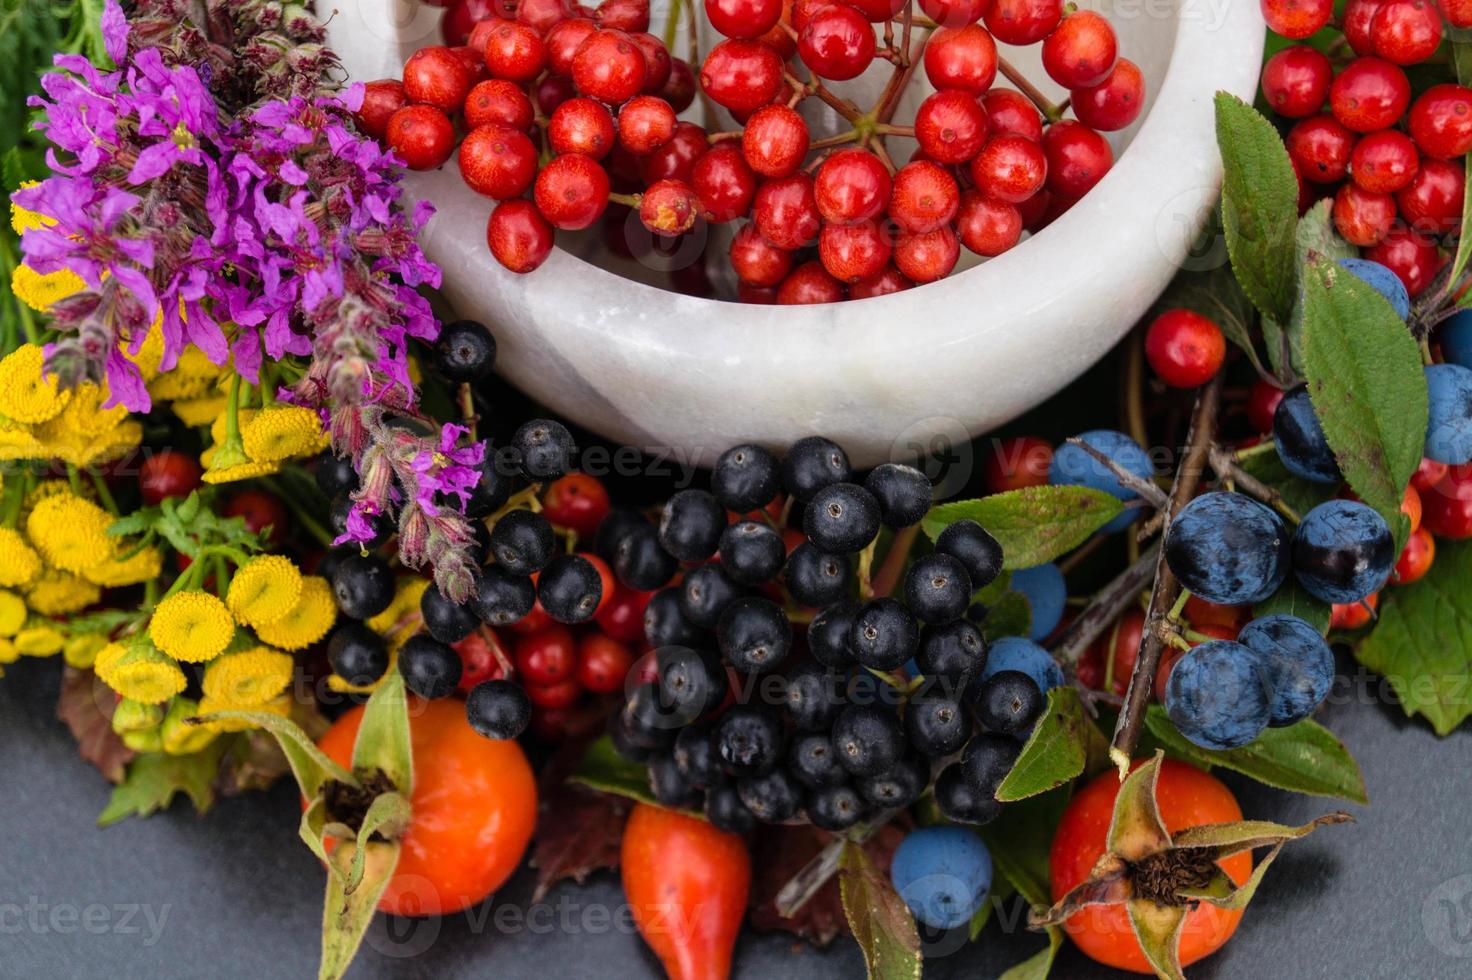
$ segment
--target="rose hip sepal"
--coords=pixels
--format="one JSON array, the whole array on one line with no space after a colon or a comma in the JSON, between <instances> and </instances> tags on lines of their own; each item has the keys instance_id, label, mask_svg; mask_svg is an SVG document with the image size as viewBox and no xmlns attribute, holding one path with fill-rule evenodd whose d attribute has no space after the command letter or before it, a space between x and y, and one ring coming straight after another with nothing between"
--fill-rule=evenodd
<instances>
[{"instance_id":1,"label":"rose hip sepal","mask_svg":"<svg viewBox=\"0 0 1472 980\"><path fill-rule=\"evenodd\" d=\"M1158 976L1170 980L1184 980L1178 947L1189 910L1203 902L1229 911L1246 908L1268 868L1286 843L1306 836L1321 826L1354 821L1348 813L1334 811L1298 827L1253 820L1188 827L1173 835L1167 832L1157 801L1157 785L1164 756L1159 751L1151 760L1138 764L1123 781L1116 798L1105 851L1089 876L1049 909L1034 908L1029 914L1030 929L1060 926L1076 912L1089 906L1124 905L1133 931L1145 958ZM1260 847L1272 848L1240 885L1217 864L1222 859Z\"/></svg>"}]
</instances>

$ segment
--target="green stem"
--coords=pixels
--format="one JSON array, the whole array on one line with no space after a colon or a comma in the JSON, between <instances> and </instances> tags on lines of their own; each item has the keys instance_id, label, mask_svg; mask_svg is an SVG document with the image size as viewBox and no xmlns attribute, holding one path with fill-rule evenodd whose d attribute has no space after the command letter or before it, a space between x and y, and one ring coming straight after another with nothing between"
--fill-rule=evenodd
<instances>
[{"instance_id":1,"label":"green stem","mask_svg":"<svg viewBox=\"0 0 1472 980\"><path fill-rule=\"evenodd\" d=\"M84 491L80 479L80 475L76 466L70 463L66 463L66 471L69 484L73 493L78 496L82 496Z\"/></svg>"},{"instance_id":2,"label":"green stem","mask_svg":"<svg viewBox=\"0 0 1472 980\"><path fill-rule=\"evenodd\" d=\"M304 528L320 543L325 547L331 547L334 537L321 523L301 506L297 496L286 489L274 478L266 477L261 481L272 490L278 498L284 502L300 525Z\"/></svg>"},{"instance_id":3,"label":"green stem","mask_svg":"<svg viewBox=\"0 0 1472 980\"><path fill-rule=\"evenodd\" d=\"M673 51L675 47L675 41L684 0L672 0L664 27L662 39L667 50Z\"/></svg>"},{"instance_id":4,"label":"green stem","mask_svg":"<svg viewBox=\"0 0 1472 980\"><path fill-rule=\"evenodd\" d=\"M1254 445L1235 450L1232 457L1238 462L1271 452L1276 452L1276 443L1270 439L1266 439Z\"/></svg>"},{"instance_id":5,"label":"green stem","mask_svg":"<svg viewBox=\"0 0 1472 980\"><path fill-rule=\"evenodd\" d=\"M1187 602L1191 596L1190 590L1182 587L1181 591L1166 617L1173 623L1179 623L1184 609Z\"/></svg>"},{"instance_id":6,"label":"green stem","mask_svg":"<svg viewBox=\"0 0 1472 980\"><path fill-rule=\"evenodd\" d=\"M99 497L108 511L115 516L120 516L120 511L103 476L94 470L88 470Z\"/></svg>"}]
</instances>

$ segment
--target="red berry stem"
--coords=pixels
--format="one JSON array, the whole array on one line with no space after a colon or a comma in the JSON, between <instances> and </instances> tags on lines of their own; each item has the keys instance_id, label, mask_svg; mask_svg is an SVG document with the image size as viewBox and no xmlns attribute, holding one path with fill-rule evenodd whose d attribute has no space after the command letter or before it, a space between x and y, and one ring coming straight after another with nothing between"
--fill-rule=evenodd
<instances>
[{"instance_id":1,"label":"red berry stem","mask_svg":"<svg viewBox=\"0 0 1472 980\"><path fill-rule=\"evenodd\" d=\"M611 191L608 195L608 201L626 206L633 209L638 209L644 195L636 193L629 194Z\"/></svg>"},{"instance_id":2,"label":"red berry stem","mask_svg":"<svg viewBox=\"0 0 1472 980\"><path fill-rule=\"evenodd\" d=\"M845 132L811 142L808 150L818 150L835 147L859 141L860 137L859 129L851 129Z\"/></svg>"},{"instance_id":3,"label":"red berry stem","mask_svg":"<svg viewBox=\"0 0 1472 980\"><path fill-rule=\"evenodd\" d=\"M1062 108L1054 104L1013 65L1007 59L998 56L998 67L1001 73L1025 95L1050 122L1058 122L1062 117Z\"/></svg>"}]
</instances>

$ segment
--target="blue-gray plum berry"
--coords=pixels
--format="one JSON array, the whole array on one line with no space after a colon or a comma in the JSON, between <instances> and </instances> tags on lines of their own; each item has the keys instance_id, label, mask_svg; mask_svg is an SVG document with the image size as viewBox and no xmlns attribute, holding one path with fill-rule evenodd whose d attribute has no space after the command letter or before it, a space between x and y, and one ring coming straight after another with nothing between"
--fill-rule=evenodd
<instances>
[{"instance_id":1,"label":"blue-gray plum berry","mask_svg":"<svg viewBox=\"0 0 1472 980\"><path fill-rule=\"evenodd\" d=\"M915 830L904 839L894 853L890 876L895 889L917 920L938 929L950 929L968 923L986 898L992 881L992 861L986 845L976 833L965 828L936 826Z\"/></svg>"},{"instance_id":2,"label":"blue-gray plum berry","mask_svg":"<svg viewBox=\"0 0 1472 980\"><path fill-rule=\"evenodd\" d=\"M1082 448L1066 442L1056 450L1049 467L1049 483L1053 485L1081 485L1108 493L1122 500L1134 500L1138 494L1124 486L1112 471ZM1104 455L1126 471L1142 479L1148 480L1154 477L1154 467L1147 452L1127 434L1112 430L1092 430L1077 437ZM1111 520L1102 530L1108 533L1120 531L1135 521L1143 512L1138 509L1130 509Z\"/></svg>"},{"instance_id":3,"label":"blue-gray plum berry","mask_svg":"<svg viewBox=\"0 0 1472 980\"><path fill-rule=\"evenodd\" d=\"M1291 474L1312 482L1333 484L1341 482L1342 474L1315 412L1306 387L1300 386L1285 393L1275 410L1273 424L1273 438L1280 459Z\"/></svg>"},{"instance_id":4,"label":"blue-gray plum berry","mask_svg":"<svg viewBox=\"0 0 1472 980\"><path fill-rule=\"evenodd\" d=\"M1408 319L1410 314L1410 298L1407 288L1399 277L1388 267L1380 263L1360 258L1343 258L1338 261L1338 265L1369 285L1383 296L1390 304L1402 321Z\"/></svg>"},{"instance_id":5,"label":"blue-gray plum berry","mask_svg":"<svg viewBox=\"0 0 1472 980\"><path fill-rule=\"evenodd\" d=\"M1276 727L1290 725L1311 715L1328 694L1335 676L1334 657L1325 639L1311 624L1296 616L1278 614L1256 618L1240 631L1237 641L1255 651L1266 671L1272 694L1269 724Z\"/></svg>"},{"instance_id":6,"label":"blue-gray plum berry","mask_svg":"<svg viewBox=\"0 0 1472 980\"><path fill-rule=\"evenodd\" d=\"M1429 398L1429 418L1424 447L1424 455L1438 462L1459 465L1472 461L1472 369L1456 364L1433 364L1424 369Z\"/></svg>"},{"instance_id":7,"label":"blue-gray plum berry","mask_svg":"<svg viewBox=\"0 0 1472 980\"><path fill-rule=\"evenodd\" d=\"M1293 568L1299 583L1318 599L1332 604L1355 604L1380 589L1388 579L1396 557L1392 533L1384 517L1363 502L1336 499L1320 504L1305 515L1296 532L1293 543Z\"/></svg>"},{"instance_id":8,"label":"blue-gray plum berry","mask_svg":"<svg viewBox=\"0 0 1472 980\"><path fill-rule=\"evenodd\" d=\"M1048 690L1063 685L1064 679L1061 667L1045 649L1030 640L1018 637L1005 637L997 640L990 645L980 679L985 680L1004 670L1019 671L1031 677L1045 696Z\"/></svg>"},{"instance_id":9,"label":"blue-gray plum berry","mask_svg":"<svg viewBox=\"0 0 1472 980\"><path fill-rule=\"evenodd\" d=\"M1031 568L1014 571L1010 583L1010 588L1026 597L1030 610L1029 638L1036 641L1041 640L1053 632L1060 623L1066 607L1067 589L1063 573L1055 563L1048 563Z\"/></svg>"},{"instance_id":10,"label":"blue-gray plum berry","mask_svg":"<svg viewBox=\"0 0 1472 980\"><path fill-rule=\"evenodd\" d=\"M1226 605L1249 604L1267 599L1283 583L1289 570L1290 538L1282 518L1270 508L1242 494L1230 492L1210 492L1193 499L1172 521L1165 541L1165 556L1171 570L1187 589L1210 602Z\"/></svg>"},{"instance_id":11,"label":"blue-gray plum berry","mask_svg":"<svg viewBox=\"0 0 1472 980\"><path fill-rule=\"evenodd\" d=\"M1233 641L1213 640L1195 647L1183 656L1172 669L1166 689L1165 705L1168 716L1182 735L1195 744L1211 750L1226 750L1243 747L1255 739L1270 722L1272 697L1266 671L1258 655L1249 647Z\"/></svg>"}]
</instances>

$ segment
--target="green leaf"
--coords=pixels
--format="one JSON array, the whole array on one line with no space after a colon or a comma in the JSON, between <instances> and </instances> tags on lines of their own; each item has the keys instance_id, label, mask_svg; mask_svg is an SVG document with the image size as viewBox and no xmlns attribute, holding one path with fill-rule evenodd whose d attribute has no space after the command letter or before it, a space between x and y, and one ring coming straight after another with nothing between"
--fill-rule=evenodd
<instances>
[{"instance_id":1,"label":"green leaf","mask_svg":"<svg viewBox=\"0 0 1472 980\"><path fill-rule=\"evenodd\" d=\"M1253 743L1238 749L1222 751L1207 750L1191 743L1180 734L1159 705L1150 705L1145 720L1151 732L1171 754L1191 761L1220 766L1245 775L1267 785L1294 792L1339 798L1362 804L1369 802L1363 776L1357 763L1347 749L1330 731L1309 718L1286 728L1266 728Z\"/></svg>"},{"instance_id":2,"label":"green leaf","mask_svg":"<svg viewBox=\"0 0 1472 980\"><path fill-rule=\"evenodd\" d=\"M1295 277L1298 284L1292 313L1284 326L1264 319L1264 333L1268 340L1269 356L1280 378L1287 380L1297 379L1302 370L1302 342L1304 318L1303 289L1308 263L1313 259L1324 256L1334 259L1358 257L1358 250L1339 235L1332 221L1332 200L1325 199L1312 206L1299 221L1295 234Z\"/></svg>"},{"instance_id":3,"label":"green leaf","mask_svg":"<svg viewBox=\"0 0 1472 980\"><path fill-rule=\"evenodd\" d=\"M969 941L976 941L992 917L995 910L1016 893L1010 882L1004 878L999 878L994 881L982 905L974 915L969 925Z\"/></svg>"},{"instance_id":4,"label":"green leaf","mask_svg":"<svg viewBox=\"0 0 1472 980\"><path fill-rule=\"evenodd\" d=\"M608 793L655 805L661 805L654 798L650 789L646 767L628 761L619 756L610 737L605 735L590 743L569 781L600 792Z\"/></svg>"},{"instance_id":5,"label":"green leaf","mask_svg":"<svg viewBox=\"0 0 1472 980\"><path fill-rule=\"evenodd\" d=\"M1388 302L1369 285L1325 258L1311 262L1304 282L1304 366L1314 410L1343 473L1355 492L1386 519L1395 535L1397 554L1409 535L1409 522L1400 509L1406 485L1422 459L1428 416L1427 390L1419 347Z\"/></svg>"},{"instance_id":6,"label":"green leaf","mask_svg":"<svg viewBox=\"0 0 1472 980\"><path fill-rule=\"evenodd\" d=\"M1264 315L1286 323L1291 314L1294 300L1294 252L1291 239L1297 224L1298 182L1282 140L1270 122L1249 105L1226 92L1219 92L1215 99L1217 140L1225 168L1222 204L1223 225L1232 267L1244 292Z\"/></svg>"},{"instance_id":7,"label":"green leaf","mask_svg":"<svg viewBox=\"0 0 1472 980\"><path fill-rule=\"evenodd\" d=\"M1068 793L1061 789L1007 805L995 821L977 829L987 844L998 873L1007 880L1030 905L1046 907L1051 904L1049 881L1049 857L1054 831L1068 802Z\"/></svg>"},{"instance_id":8,"label":"green leaf","mask_svg":"<svg viewBox=\"0 0 1472 980\"><path fill-rule=\"evenodd\" d=\"M986 618L982 624L983 635L989 642L1003 637L1014 636L1028 637L1031 627L1031 606L1026 596L1019 592L1006 591L996 602L989 606Z\"/></svg>"},{"instance_id":9,"label":"green leaf","mask_svg":"<svg viewBox=\"0 0 1472 980\"><path fill-rule=\"evenodd\" d=\"M1328 633L1330 622L1331 606L1309 594L1291 574L1284 585L1268 600L1254 605L1252 614L1257 617L1279 614L1295 616L1308 622L1324 635Z\"/></svg>"},{"instance_id":10,"label":"green leaf","mask_svg":"<svg viewBox=\"0 0 1472 980\"><path fill-rule=\"evenodd\" d=\"M343 886L345 894L351 894L363 883L366 857L370 851L369 844L376 833L390 840L396 839L408 827L412 814L410 803L406 797L396 792L386 792L374 798L362 820L356 839L356 847Z\"/></svg>"},{"instance_id":11,"label":"green leaf","mask_svg":"<svg viewBox=\"0 0 1472 980\"><path fill-rule=\"evenodd\" d=\"M412 792L414 776L407 696L402 676L398 670L390 670L372 694L366 706L354 747L353 769L361 774L380 770L406 799Z\"/></svg>"},{"instance_id":12,"label":"green leaf","mask_svg":"<svg viewBox=\"0 0 1472 980\"><path fill-rule=\"evenodd\" d=\"M971 598L971 603L979 603L989 607L997 603L1010 590L1011 572L1003 571L993 581L983 588L974 592Z\"/></svg>"},{"instance_id":13,"label":"green leaf","mask_svg":"<svg viewBox=\"0 0 1472 980\"><path fill-rule=\"evenodd\" d=\"M849 926L863 953L869 980L919 980L921 973L920 937L913 918L905 903L895 891L888 875L881 874L865 854L861 846L850 842L844 845L839 874L841 900Z\"/></svg>"},{"instance_id":14,"label":"green leaf","mask_svg":"<svg viewBox=\"0 0 1472 980\"><path fill-rule=\"evenodd\" d=\"M1123 502L1109 494L1081 486L1040 486L1021 489L978 499L942 504L932 509L923 522L923 530L933 540L950 524L963 519L975 520L994 536L1003 548L1004 567L1008 569L1030 568L1050 562L1078 546L1122 511Z\"/></svg>"},{"instance_id":15,"label":"green leaf","mask_svg":"<svg viewBox=\"0 0 1472 980\"><path fill-rule=\"evenodd\" d=\"M1049 690L1045 714L1036 724L1013 767L995 793L1000 802L1012 802L1037 795L1059 787L1083 773L1092 748L1096 755L1105 739L1088 716L1077 690L1069 684ZM1107 753L1107 743L1101 750Z\"/></svg>"},{"instance_id":16,"label":"green leaf","mask_svg":"<svg viewBox=\"0 0 1472 980\"><path fill-rule=\"evenodd\" d=\"M325 780L332 779L351 784L355 781L351 773L328 757L295 722L268 712L240 711L221 711L201 715L205 719L235 719L248 722L274 736L286 757L301 791L309 799L316 798Z\"/></svg>"},{"instance_id":17,"label":"green leaf","mask_svg":"<svg viewBox=\"0 0 1472 980\"><path fill-rule=\"evenodd\" d=\"M1378 623L1355 650L1358 660L1366 667L1384 676L1395 690L1407 715L1423 715L1439 735L1449 735L1472 711L1472 700L1468 691L1468 678L1472 671L1472 542L1440 541L1435 561L1427 575L1411 585L1382 592Z\"/></svg>"},{"instance_id":18,"label":"green leaf","mask_svg":"<svg viewBox=\"0 0 1472 980\"><path fill-rule=\"evenodd\" d=\"M325 847L324 839L327 822L327 809L325 800L319 796L313 800L303 813L299 826L299 837L320 860L326 864L331 873L337 873L336 865L330 859Z\"/></svg>"},{"instance_id":19,"label":"green leaf","mask_svg":"<svg viewBox=\"0 0 1472 980\"><path fill-rule=\"evenodd\" d=\"M338 980L346 971L360 946L381 897L392 878L400 857L401 845L397 842L376 841L369 844L364 873L359 887L349 893L345 887L345 863L353 858L357 848L354 842L344 842L333 852L332 861L338 873L328 874L323 916L322 956L318 980Z\"/></svg>"},{"instance_id":20,"label":"green leaf","mask_svg":"<svg viewBox=\"0 0 1472 980\"><path fill-rule=\"evenodd\" d=\"M1046 980L1063 940L1063 930L1057 927L1047 927L1048 945L1038 953L1001 974L998 980Z\"/></svg>"},{"instance_id":21,"label":"green leaf","mask_svg":"<svg viewBox=\"0 0 1472 980\"><path fill-rule=\"evenodd\" d=\"M1129 921L1145 957L1162 980L1185 980L1179 960L1179 946L1187 911L1184 906L1165 906L1146 899L1132 899L1126 905Z\"/></svg>"},{"instance_id":22,"label":"green leaf","mask_svg":"<svg viewBox=\"0 0 1472 980\"><path fill-rule=\"evenodd\" d=\"M200 813L208 812L215 799L214 783L225 747L225 740L217 739L200 752L186 755L172 755L164 753L147 753L139 756L129 765L123 782L115 787L107 804L96 820L100 827L107 827L131 816L145 817L168 806L177 794L185 793Z\"/></svg>"}]
</instances>

